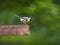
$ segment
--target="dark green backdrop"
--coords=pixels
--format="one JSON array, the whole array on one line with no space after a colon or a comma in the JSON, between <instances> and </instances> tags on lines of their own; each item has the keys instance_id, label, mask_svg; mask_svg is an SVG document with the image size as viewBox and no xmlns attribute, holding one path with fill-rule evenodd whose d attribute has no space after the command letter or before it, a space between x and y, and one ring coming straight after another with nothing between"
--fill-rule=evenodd
<instances>
[{"instance_id":1,"label":"dark green backdrop","mask_svg":"<svg viewBox=\"0 0 60 45\"><path fill-rule=\"evenodd\" d=\"M0 45L10 45L8 44L13 45L58 45L59 44L60 45L60 0L0 0L0 25L15 25L13 24L18 25L22 24L19 20L15 15L24 16L32 16L32 21L29 23L30 27L31 34L29 35L15 36L0 36Z\"/></svg>"}]
</instances>

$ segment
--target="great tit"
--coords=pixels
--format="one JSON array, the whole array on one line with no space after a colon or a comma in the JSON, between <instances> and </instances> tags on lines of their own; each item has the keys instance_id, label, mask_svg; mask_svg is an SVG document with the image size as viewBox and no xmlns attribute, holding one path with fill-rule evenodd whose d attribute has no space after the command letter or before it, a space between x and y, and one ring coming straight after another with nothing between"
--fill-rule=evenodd
<instances>
[{"instance_id":1,"label":"great tit","mask_svg":"<svg viewBox=\"0 0 60 45\"><path fill-rule=\"evenodd\" d=\"M21 17L17 15L14 15L20 19L20 21L26 25L27 25L27 23L31 22L32 18L32 16L28 17Z\"/></svg>"}]
</instances>

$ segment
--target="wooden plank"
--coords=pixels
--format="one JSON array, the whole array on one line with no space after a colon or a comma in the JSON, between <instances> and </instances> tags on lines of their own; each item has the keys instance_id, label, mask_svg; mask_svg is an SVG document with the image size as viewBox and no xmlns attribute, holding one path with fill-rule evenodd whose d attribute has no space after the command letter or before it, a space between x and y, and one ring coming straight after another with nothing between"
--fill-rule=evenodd
<instances>
[{"instance_id":1,"label":"wooden plank","mask_svg":"<svg viewBox=\"0 0 60 45\"><path fill-rule=\"evenodd\" d=\"M29 35L30 33L29 26L27 25L28 26L24 25L0 25L0 35Z\"/></svg>"}]
</instances>

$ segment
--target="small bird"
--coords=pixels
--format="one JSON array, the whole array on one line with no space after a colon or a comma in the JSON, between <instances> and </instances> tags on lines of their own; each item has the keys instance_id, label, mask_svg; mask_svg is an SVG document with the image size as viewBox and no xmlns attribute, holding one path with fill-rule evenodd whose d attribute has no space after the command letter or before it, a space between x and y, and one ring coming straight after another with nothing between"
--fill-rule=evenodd
<instances>
[{"instance_id":1,"label":"small bird","mask_svg":"<svg viewBox=\"0 0 60 45\"><path fill-rule=\"evenodd\" d=\"M20 19L20 21L26 25L27 25L27 23L31 22L32 18L32 16L28 17L19 17L18 15L14 15Z\"/></svg>"}]
</instances>

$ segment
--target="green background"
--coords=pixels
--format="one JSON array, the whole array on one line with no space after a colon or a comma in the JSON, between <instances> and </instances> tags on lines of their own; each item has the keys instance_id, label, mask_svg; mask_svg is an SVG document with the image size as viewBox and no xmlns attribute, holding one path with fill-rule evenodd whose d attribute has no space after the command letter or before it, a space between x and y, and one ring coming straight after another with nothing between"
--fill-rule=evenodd
<instances>
[{"instance_id":1,"label":"green background","mask_svg":"<svg viewBox=\"0 0 60 45\"><path fill-rule=\"evenodd\" d=\"M21 25L22 24L19 20L15 15L19 15L20 17L23 16L32 16L32 20L29 24L30 26L30 30L31 34L29 35L14 36L0 36L0 45L10 45L8 44L13 45L60 45L60 0L0 0L0 25Z\"/></svg>"}]
</instances>

